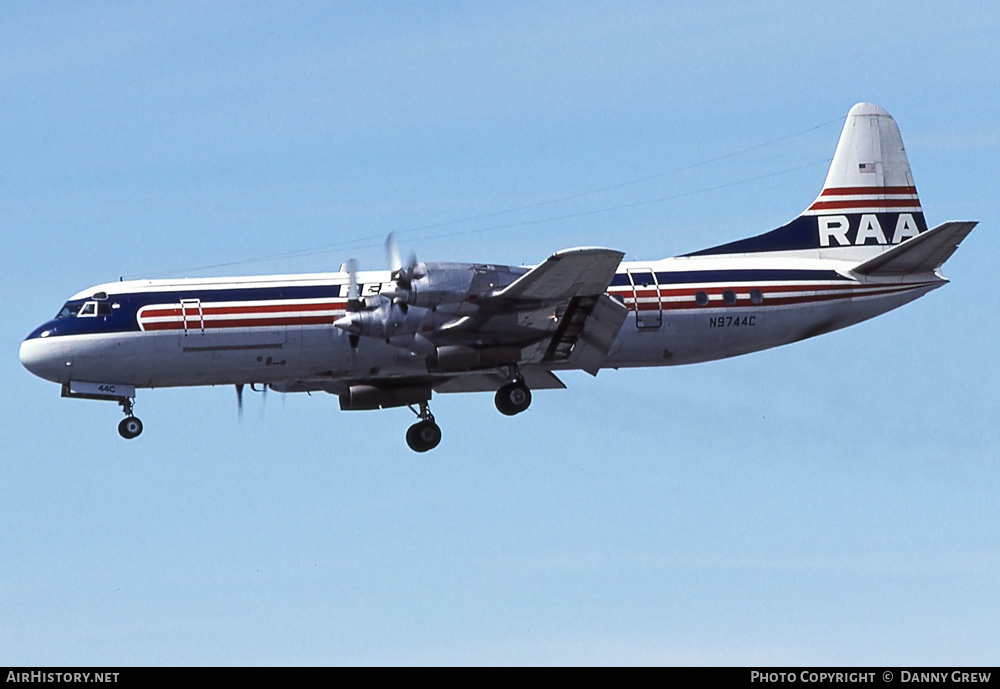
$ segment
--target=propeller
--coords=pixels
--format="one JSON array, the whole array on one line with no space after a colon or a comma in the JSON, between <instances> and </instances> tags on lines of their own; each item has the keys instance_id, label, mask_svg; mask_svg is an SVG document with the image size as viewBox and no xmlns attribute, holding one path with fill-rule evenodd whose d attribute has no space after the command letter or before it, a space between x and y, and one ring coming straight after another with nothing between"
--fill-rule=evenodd
<instances>
[{"instance_id":1,"label":"propeller","mask_svg":"<svg viewBox=\"0 0 1000 689\"><path fill-rule=\"evenodd\" d=\"M361 299L356 275L358 262L351 258L345 265L348 275L347 303L344 316L334 321L334 326L349 333L349 341L352 349L356 349L362 336L388 339L406 318L411 304L415 299L413 281L425 277L426 266L417 262L416 255L411 252L408 263L404 265L400 257L400 251L393 232L385 240L386 257L394 286L390 289L382 290L377 296L366 299Z\"/></svg>"},{"instance_id":2,"label":"propeller","mask_svg":"<svg viewBox=\"0 0 1000 689\"><path fill-rule=\"evenodd\" d=\"M261 421L263 421L265 417L267 402L267 393L269 386L268 384L264 383L259 384L251 383L250 386L251 391L261 393L262 397L262 402L260 414Z\"/></svg>"},{"instance_id":3,"label":"propeller","mask_svg":"<svg viewBox=\"0 0 1000 689\"><path fill-rule=\"evenodd\" d=\"M356 312L361 310L361 304L359 288L356 275L357 269L357 260L352 258L347 261L346 266L349 280L348 287L346 311L351 312Z\"/></svg>"},{"instance_id":4,"label":"propeller","mask_svg":"<svg viewBox=\"0 0 1000 689\"><path fill-rule=\"evenodd\" d=\"M385 242L385 247L387 259L392 276L398 288L394 301L403 305L406 305L405 295L399 291L409 292L413 280L421 276L417 274L417 261L415 253L411 251L407 266L403 265L400 255L400 251L393 232L389 233Z\"/></svg>"},{"instance_id":5,"label":"propeller","mask_svg":"<svg viewBox=\"0 0 1000 689\"><path fill-rule=\"evenodd\" d=\"M241 423L243 419L244 406L243 402L244 398L244 389L247 385L243 383L239 383L234 385L236 392L237 400L238 418ZM251 391L261 393L262 397L262 404L261 419L263 417L267 402L267 392L270 384L260 384L250 383L249 387Z\"/></svg>"},{"instance_id":6,"label":"propeller","mask_svg":"<svg viewBox=\"0 0 1000 689\"><path fill-rule=\"evenodd\" d=\"M356 272L357 272L357 259L351 258L347 263L348 281L348 289L346 309L347 314L361 312L362 306ZM360 338L358 334L354 333L349 333L349 342L352 350L356 350L358 346Z\"/></svg>"}]
</instances>

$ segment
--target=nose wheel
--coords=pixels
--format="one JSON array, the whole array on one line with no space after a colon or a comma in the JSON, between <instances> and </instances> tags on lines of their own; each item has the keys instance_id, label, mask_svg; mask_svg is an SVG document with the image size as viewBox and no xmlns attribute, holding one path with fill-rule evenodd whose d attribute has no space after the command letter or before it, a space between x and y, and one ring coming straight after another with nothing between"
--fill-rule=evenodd
<instances>
[{"instance_id":1,"label":"nose wheel","mask_svg":"<svg viewBox=\"0 0 1000 689\"><path fill-rule=\"evenodd\" d=\"M142 433L143 427L141 420L133 415L133 408L132 399L124 398L119 401L126 416L118 425L118 431L122 438L129 440L136 438Z\"/></svg>"},{"instance_id":2,"label":"nose wheel","mask_svg":"<svg viewBox=\"0 0 1000 689\"><path fill-rule=\"evenodd\" d=\"M427 402L422 402L418 413L411 405L410 409L421 419L406 431L406 441L411 450L422 453L433 449L440 443L442 436L441 430L430 411Z\"/></svg>"},{"instance_id":3,"label":"nose wheel","mask_svg":"<svg viewBox=\"0 0 1000 689\"><path fill-rule=\"evenodd\" d=\"M122 420L118 427L118 431L121 436L126 439L133 439L140 435L143 429L142 421L133 415Z\"/></svg>"}]
</instances>

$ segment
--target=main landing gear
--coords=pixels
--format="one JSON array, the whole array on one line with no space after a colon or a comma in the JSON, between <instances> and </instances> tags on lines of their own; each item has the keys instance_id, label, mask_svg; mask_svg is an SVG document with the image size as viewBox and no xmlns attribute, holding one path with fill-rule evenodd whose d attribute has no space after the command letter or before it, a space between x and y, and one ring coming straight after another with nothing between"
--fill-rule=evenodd
<instances>
[{"instance_id":1,"label":"main landing gear","mask_svg":"<svg viewBox=\"0 0 1000 689\"><path fill-rule=\"evenodd\" d=\"M436 423L427 402L421 402L419 413L412 406L408 407L417 415L420 420L408 429L406 435L406 442L413 451L422 453L432 449L440 443L442 436L441 429Z\"/></svg>"},{"instance_id":2,"label":"main landing gear","mask_svg":"<svg viewBox=\"0 0 1000 689\"><path fill-rule=\"evenodd\" d=\"M441 442L442 432L429 409L428 402L420 402L419 411L412 405L408 406L417 416L419 420L406 431L406 442L411 450L421 453L428 451L436 447ZM510 381L499 389L495 396L495 403L498 410L505 415L512 416L525 411L530 405L532 396L530 390L517 370L513 368L510 372Z\"/></svg>"},{"instance_id":3,"label":"main landing gear","mask_svg":"<svg viewBox=\"0 0 1000 689\"><path fill-rule=\"evenodd\" d=\"M495 396L495 403L498 410L504 415L511 416L518 414L526 410L531 402L531 394L530 390L519 375L515 375L512 381L499 389Z\"/></svg>"},{"instance_id":4,"label":"main landing gear","mask_svg":"<svg viewBox=\"0 0 1000 689\"><path fill-rule=\"evenodd\" d=\"M118 427L118 431L122 438L129 440L136 438L142 433L143 427L141 420L133 415L133 400L129 398L122 398L118 401L127 417L120 422Z\"/></svg>"}]
</instances>

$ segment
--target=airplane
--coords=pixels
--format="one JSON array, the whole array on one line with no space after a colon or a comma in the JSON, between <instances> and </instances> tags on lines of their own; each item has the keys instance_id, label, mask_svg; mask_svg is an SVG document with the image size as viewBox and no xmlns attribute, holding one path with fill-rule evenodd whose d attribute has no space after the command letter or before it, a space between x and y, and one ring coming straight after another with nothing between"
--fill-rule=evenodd
<instances>
[{"instance_id":1,"label":"airplane","mask_svg":"<svg viewBox=\"0 0 1000 689\"><path fill-rule=\"evenodd\" d=\"M20 361L32 374L60 384L63 397L116 401L125 413L118 432L126 440L138 437L144 426L132 411L136 389L181 386L234 385L241 405L243 389L328 393L338 396L341 410L368 410L408 406L418 419L405 433L409 448L423 453L439 445L442 432L428 406L433 393L494 392L497 410L510 417L528 409L534 390L565 388L557 372L691 364L735 356L795 342L855 324L904 305L947 283L939 269L978 222L953 220L928 229L898 128L888 111L862 102L849 111L821 193L797 218L769 232L672 258L624 262L622 251L592 247L565 249L532 267L476 263L402 262L392 234L386 242L389 271L359 271L353 258L335 273L196 279L122 281L96 285L71 296L55 317L33 330L20 346Z\"/></svg>"}]
</instances>

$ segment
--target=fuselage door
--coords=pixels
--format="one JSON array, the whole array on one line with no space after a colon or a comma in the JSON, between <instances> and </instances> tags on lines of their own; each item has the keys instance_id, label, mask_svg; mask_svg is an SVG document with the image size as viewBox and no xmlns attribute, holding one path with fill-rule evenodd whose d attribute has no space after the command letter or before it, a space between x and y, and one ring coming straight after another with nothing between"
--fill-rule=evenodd
<instances>
[{"instance_id":1,"label":"fuselage door","mask_svg":"<svg viewBox=\"0 0 1000 689\"><path fill-rule=\"evenodd\" d=\"M204 323L204 314L200 299L181 299L180 305L182 320L182 337L186 337L194 335L200 336L204 334L205 330Z\"/></svg>"},{"instance_id":2,"label":"fuselage door","mask_svg":"<svg viewBox=\"0 0 1000 689\"><path fill-rule=\"evenodd\" d=\"M659 329L662 324L662 301L659 287L655 273L648 269L629 269L627 272L632 285L637 327L641 329Z\"/></svg>"}]
</instances>

